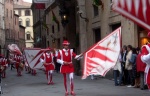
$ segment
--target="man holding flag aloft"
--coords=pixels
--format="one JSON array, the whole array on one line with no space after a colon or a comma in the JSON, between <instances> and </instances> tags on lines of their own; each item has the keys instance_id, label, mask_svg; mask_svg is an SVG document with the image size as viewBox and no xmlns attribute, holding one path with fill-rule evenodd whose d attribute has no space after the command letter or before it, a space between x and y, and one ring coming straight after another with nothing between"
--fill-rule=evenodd
<instances>
[{"instance_id":1,"label":"man holding flag aloft","mask_svg":"<svg viewBox=\"0 0 150 96\"><path fill-rule=\"evenodd\" d=\"M66 96L69 95L67 87L67 76L66 78L67 74L69 75L70 85L71 91L71 95L75 96L73 95L75 95L74 90L74 84L73 80L74 72L74 67L72 61L74 56L74 59L78 59L79 60L81 56L82 55L76 55L73 51L73 49L69 49L69 45L70 43L66 40L63 41L63 47L65 47L61 50L59 50L57 60L57 62L61 64L60 72L63 74L64 78L64 85L66 93L65 94Z\"/></svg>"}]
</instances>

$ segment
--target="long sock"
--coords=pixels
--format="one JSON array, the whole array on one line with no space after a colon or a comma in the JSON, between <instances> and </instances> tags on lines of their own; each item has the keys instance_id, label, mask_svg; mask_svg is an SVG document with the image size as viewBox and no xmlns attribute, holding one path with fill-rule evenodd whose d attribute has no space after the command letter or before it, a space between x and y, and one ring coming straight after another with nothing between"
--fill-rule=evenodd
<instances>
[{"instance_id":1,"label":"long sock","mask_svg":"<svg viewBox=\"0 0 150 96\"><path fill-rule=\"evenodd\" d=\"M46 73L46 78L48 82L48 71L44 72Z\"/></svg>"},{"instance_id":2,"label":"long sock","mask_svg":"<svg viewBox=\"0 0 150 96\"><path fill-rule=\"evenodd\" d=\"M64 77L64 85L66 92L68 91L67 88L67 80L65 72L63 75Z\"/></svg>"},{"instance_id":3,"label":"long sock","mask_svg":"<svg viewBox=\"0 0 150 96\"><path fill-rule=\"evenodd\" d=\"M17 71L18 76L19 74L19 69L17 68L16 67Z\"/></svg>"},{"instance_id":4,"label":"long sock","mask_svg":"<svg viewBox=\"0 0 150 96\"><path fill-rule=\"evenodd\" d=\"M52 69L49 74L50 74L50 81L51 83L53 78L51 77L53 77L52 74Z\"/></svg>"},{"instance_id":5,"label":"long sock","mask_svg":"<svg viewBox=\"0 0 150 96\"><path fill-rule=\"evenodd\" d=\"M48 84L49 82L49 71L46 71L46 73Z\"/></svg>"},{"instance_id":6,"label":"long sock","mask_svg":"<svg viewBox=\"0 0 150 96\"><path fill-rule=\"evenodd\" d=\"M70 73L69 76L70 82L71 92L75 91L74 90L74 86L73 77L73 73Z\"/></svg>"},{"instance_id":7,"label":"long sock","mask_svg":"<svg viewBox=\"0 0 150 96\"><path fill-rule=\"evenodd\" d=\"M74 90L74 86L73 79L71 79L71 92L75 91Z\"/></svg>"},{"instance_id":8,"label":"long sock","mask_svg":"<svg viewBox=\"0 0 150 96\"><path fill-rule=\"evenodd\" d=\"M6 72L4 70L4 79L6 76Z\"/></svg>"}]
</instances>

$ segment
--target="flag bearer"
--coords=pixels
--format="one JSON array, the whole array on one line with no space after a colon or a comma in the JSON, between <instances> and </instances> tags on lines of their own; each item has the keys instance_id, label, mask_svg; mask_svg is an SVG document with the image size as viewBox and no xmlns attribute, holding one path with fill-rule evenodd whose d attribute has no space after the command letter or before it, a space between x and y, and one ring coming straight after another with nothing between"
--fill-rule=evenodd
<instances>
[{"instance_id":1,"label":"flag bearer","mask_svg":"<svg viewBox=\"0 0 150 96\"><path fill-rule=\"evenodd\" d=\"M16 67L17 73L18 76L22 76L23 64L22 66L23 62L22 64L23 59L21 55L18 53L17 52L14 58L15 63Z\"/></svg>"},{"instance_id":2,"label":"flag bearer","mask_svg":"<svg viewBox=\"0 0 150 96\"><path fill-rule=\"evenodd\" d=\"M72 61L74 56L75 59L79 59L80 57L80 55L76 55L73 51L73 49L69 49L69 45L70 43L66 40L64 41L63 42L63 47L65 47L61 50L59 50L57 60L57 62L61 64L60 71L61 74L62 72L64 79L64 83L65 91L66 91L65 95L68 96L69 94L67 87L67 75L69 75L70 85L70 90L71 88L70 92L71 90L70 94L74 96L75 95L74 88L74 84L73 80L74 76L74 67Z\"/></svg>"},{"instance_id":3,"label":"flag bearer","mask_svg":"<svg viewBox=\"0 0 150 96\"><path fill-rule=\"evenodd\" d=\"M43 64L45 68L47 80L48 80L48 85L53 84L54 84L53 79L53 72L55 69L54 60L53 62L54 55L51 51L50 47L49 49L48 47L48 51L45 52L40 59L40 60Z\"/></svg>"}]
</instances>

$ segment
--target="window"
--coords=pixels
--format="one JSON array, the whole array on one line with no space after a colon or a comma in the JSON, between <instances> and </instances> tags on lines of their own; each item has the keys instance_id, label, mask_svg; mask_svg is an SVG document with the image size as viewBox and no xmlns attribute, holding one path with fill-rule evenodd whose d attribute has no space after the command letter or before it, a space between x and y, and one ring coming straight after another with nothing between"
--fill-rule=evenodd
<instances>
[{"instance_id":1,"label":"window","mask_svg":"<svg viewBox=\"0 0 150 96\"><path fill-rule=\"evenodd\" d=\"M11 17L12 19L12 14L13 14L11 9Z\"/></svg>"},{"instance_id":2,"label":"window","mask_svg":"<svg viewBox=\"0 0 150 96\"><path fill-rule=\"evenodd\" d=\"M8 18L8 9L6 9L6 15Z\"/></svg>"},{"instance_id":3,"label":"window","mask_svg":"<svg viewBox=\"0 0 150 96\"><path fill-rule=\"evenodd\" d=\"M22 20L23 19L19 18L19 25L22 25Z\"/></svg>"},{"instance_id":4,"label":"window","mask_svg":"<svg viewBox=\"0 0 150 96\"><path fill-rule=\"evenodd\" d=\"M95 40L94 39L95 43L96 43L101 40L101 32L100 28L96 28L98 29L94 29L94 38Z\"/></svg>"},{"instance_id":5,"label":"window","mask_svg":"<svg viewBox=\"0 0 150 96\"><path fill-rule=\"evenodd\" d=\"M18 15L21 16L21 10L18 10Z\"/></svg>"},{"instance_id":6,"label":"window","mask_svg":"<svg viewBox=\"0 0 150 96\"><path fill-rule=\"evenodd\" d=\"M26 20L26 27L29 27L30 25L30 19L28 17Z\"/></svg>"},{"instance_id":7,"label":"window","mask_svg":"<svg viewBox=\"0 0 150 96\"><path fill-rule=\"evenodd\" d=\"M47 35L49 35L49 29L47 27L46 32L47 30Z\"/></svg>"},{"instance_id":8,"label":"window","mask_svg":"<svg viewBox=\"0 0 150 96\"><path fill-rule=\"evenodd\" d=\"M30 16L30 10L25 10L25 16Z\"/></svg>"},{"instance_id":9,"label":"window","mask_svg":"<svg viewBox=\"0 0 150 96\"><path fill-rule=\"evenodd\" d=\"M99 13L98 6L94 5L93 6L94 17L99 15Z\"/></svg>"},{"instance_id":10,"label":"window","mask_svg":"<svg viewBox=\"0 0 150 96\"><path fill-rule=\"evenodd\" d=\"M26 36L26 40L30 40L30 33L27 33Z\"/></svg>"},{"instance_id":11,"label":"window","mask_svg":"<svg viewBox=\"0 0 150 96\"><path fill-rule=\"evenodd\" d=\"M0 16L0 29L2 25L1 22L1 14Z\"/></svg>"},{"instance_id":12,"label":"window","mask_svg":"<svg viewBox=\"0 0 150 96\"><path fill-rule=\"evenodd\" d=\"M54 25L52 25L52 33L56 32L54 30Z\"/></svg>"},{"instance_id":13,"label":"window","mask_svg":"<svg viewBox=\"0 0 150 96\"><path fill-rule=\"evenodd\" d=\"M58 31L60 31L60 27L58 22L57 25Z\"/></svg>"},{"instance_id":14,"label":"window","mask_svg":"<svg viewBox=\"0 0 150 96\"><path fill-rule=\"evenodd\" d=\"M15 20L15 26L16 24L16 17L14 18Z\"/></svg>"},{"instance_id":15,"label":"window","mask_svg":"<svg viewBox=\"0 0 150 96\"><path fill-rule=\"evenodd\" d=\"M49 45L49 41L47 41L47 45L49 48L50 43Z\"/></svg>"},{"instance_id":16,"label":"window","mask_svg":"<svg viewBox=\"0 0 150 96\"><path fill-rule=\"evenodd\" d=\"M112 32L121 26L121 23L119 23L111 25L111 30Z\"/></svg>"}]
</instances>

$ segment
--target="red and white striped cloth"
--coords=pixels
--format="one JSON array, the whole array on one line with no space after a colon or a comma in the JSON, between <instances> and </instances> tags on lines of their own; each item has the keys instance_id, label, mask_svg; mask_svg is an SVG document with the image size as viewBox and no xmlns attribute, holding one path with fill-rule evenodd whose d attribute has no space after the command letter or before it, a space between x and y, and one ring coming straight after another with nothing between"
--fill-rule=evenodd
<instances>
[{"instance_id":1,"label":"red and white striped cloth","mask_svg":"<svg viewBox=\"0 0 150 96\"><path fill-rule=\"evenodd\" d=\"M143 27L149 31L150 31L150 0L113 0L113 2L112 9L117 12L121 14L129 19L133 21L139 25Z\"/></svg>"},{"instance_id":2,"label":"red and white striped cloth","mask_svg":"<svg viewBox=\"0 0 150 96\"><path fill-rule=\"evenodd\" d=\"M82 79L85 79L87 76L92 75L92 74L105 76L106 73L113 67L114 67L117 61L120 51L120 43L121 39L120 41L121 35L121 27L119 28L107 36L96 44L85 53L84 60L84 66Z\"/></svg>"}]
</instances>

